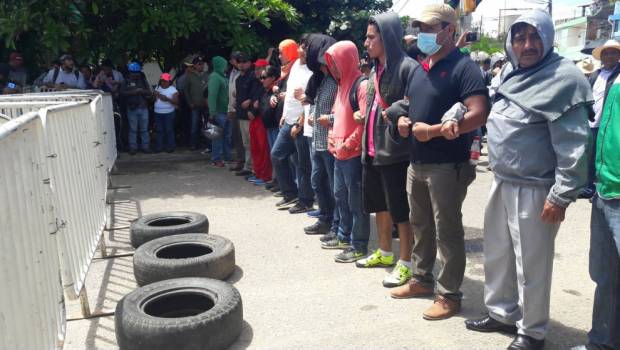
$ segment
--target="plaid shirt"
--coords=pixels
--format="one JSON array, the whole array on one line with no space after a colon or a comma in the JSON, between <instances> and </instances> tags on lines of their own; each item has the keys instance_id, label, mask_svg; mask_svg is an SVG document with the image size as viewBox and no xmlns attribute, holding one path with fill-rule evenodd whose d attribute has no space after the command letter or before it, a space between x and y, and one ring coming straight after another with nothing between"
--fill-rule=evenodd
<instances>
[{"instance_id":1,"label":"plaid shirt","mask_svg":"<svg viewBox=\"0 0 620 350\"><path fill-rule=\"evenodd\" d=\"M327 75L323 79L317 91L317 95L315 99L315 104L310 107L310 117L313 121L313 139L312 146L317 151L326 151L328 148L328 134L329 128L327 128L318 123L318 118L322 115L330 115L330 128L333 124L333 116L332 111L338 88L337 82L335 80L331 75Z\"/></svg>"}]
</instances>

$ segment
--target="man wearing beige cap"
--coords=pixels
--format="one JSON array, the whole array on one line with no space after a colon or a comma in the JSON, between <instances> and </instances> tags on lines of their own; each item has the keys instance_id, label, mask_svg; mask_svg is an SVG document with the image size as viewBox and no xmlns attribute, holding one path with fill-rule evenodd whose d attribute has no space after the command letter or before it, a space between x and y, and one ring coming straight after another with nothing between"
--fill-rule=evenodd
<instances>
[{"instance_id":1,"label":"man wearing beige cap","mask_svg":"<svg viewBox=\"0 0 620 350\"><path fill-rule=\"evenodd\" d=\"M593 120L589 123L593 138L593 144L596 144L597 137L603 109L605 101L614 82L620 73L620 43L615 40L608 40L605 44L594 49L592 53L594 58L601 61L602 67L594 72L589 79L592 88L595 101L593 108L595 113ZM595 164L596 149L592 147L589 160L588 187L580 194L580 198L592 198L595 193L595 188L594 184L595 178Z\"/></svg>"},{"instance_id":2,"label":"man wearing beige cap","mask_svg":"<svg viewBox=\"0 0 620 350\"><path fill-rule=\"evenodd\" d=\"M420 29L417 46L429 57L410 75L408 95L409 109L393 113L392 107L388 111L388 117L398 124L400 137L409 138L410 160L407 177L407 192L411 212L410 217L414 234L413 259L413 276L409 283L394 289L391 294L393 298L409 298L435 295L435 280L433 272L438 250L443 263L437 277L437 295L432 306L424 312L423 319L438 320L449 318L460 311L462 294L460 288L463 281L465 266L464 232L461 211L468 187L476 177L475 166L470 163L471 132L483 125L489 112L488 92L478 67L468 56L461 53L455 44L456 13L449 5L432 5L426 7L413 26ZM463 103L467 110L462 120L447 120L442 124L442 118L457 103Z\"/></svg>"}]
</instances>

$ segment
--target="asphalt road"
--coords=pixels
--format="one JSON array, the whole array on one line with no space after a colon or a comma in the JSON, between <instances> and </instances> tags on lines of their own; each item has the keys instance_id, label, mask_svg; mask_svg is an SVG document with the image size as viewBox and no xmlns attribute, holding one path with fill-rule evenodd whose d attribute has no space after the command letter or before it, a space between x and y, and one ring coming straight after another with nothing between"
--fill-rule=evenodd
<instances>
[{"instance_id":1,"label":"asphalt road","mask_svg":"<svg viewBox=\"0 0 620 350\"><path fill-rule=\"evenodd\" d=\"M274 208L278 198L223 169L210 168L204 156L187 153L178 153L171 155L152 155L124 156L117 163L118 169L112 179L113 185L127 185L132 187L111 191L110 226L118 229L105 233L108 255L131 253L127 223L143 214L174 210L204 212L209 218L212 233L227 237L235 243L237 268L230 280L239 290L243 298L244 331L232 349L505 349L512 339L506 335L473 333L464 329L463 320L483 314L482 228L484 207L493 174L486 171L484 161L478 168L478 177L469 190L463 209L468 257L465 280L462 289L464 296L462 313L448 320L430 322L422 319L422 313L431 303L431 299L397 300L389 298L389 290L380 285L387 269L358 269L351 264L338 264L333 261L334 252L320 249L318 237L303 234L302 228L314 222L304 214L294 215ZM590 322L594 286L588 276L590 203L582 200L570 207L557 238L551 308L551 320L546 349L566 349L585 341ZM94 260L87 277L87 288L93 311L113 309L120 298L135 288L131 257ZM113 316L68 322L65 349L116 349ZM68 318L80 316L79 302L68 300ZM399 242L394 239L394 250ZM371 239L377 239L373 231ZM373 240L371 249L377 246Z\"/></svg>"}]
</instances>

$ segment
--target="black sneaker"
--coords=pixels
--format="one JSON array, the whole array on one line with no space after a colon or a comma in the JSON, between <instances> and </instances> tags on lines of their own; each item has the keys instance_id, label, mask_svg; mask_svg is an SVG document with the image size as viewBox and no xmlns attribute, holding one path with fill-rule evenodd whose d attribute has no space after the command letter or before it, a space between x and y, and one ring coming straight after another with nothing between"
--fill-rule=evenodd
<instances>
[{"instance_id":1,"label":"black sneaker","mask_svg":"<svg viewBox=\"0 0 620 350\"><path fill-rule=\"evenodd\" d=\"M320 234L324 235L328 233L330 229L331 224L318 221L316 223L310 226L304 228L304 232L309 235L316 235Z\"/></svg>"},{"instance_id":2,"label":"black sneaker","mask_svg":"<svg viewBox=\"0 0 620 350\"><path fill-rule=\"evenodd\" d=\"M333 240L337 238L337 233L333 231L330 231L330 232L326 234L321 237L320 236L320 241L323 242L327 242Z\"/></svg>"},{"instance_id":3,"label":"black sneaker","mask_svg":"<svg viewBox=\"0 0 620 350\"><path fill-rule=\"evenodd\" d=\"M301 202L297 202L294 207L289 208L289 213L291 214L295 214L304 213L313 210L313 208L312 206L308 206L304 204Z\"/></svg>"},{"instance_id":4,"label":"black sneaker","mask_svg":"<svg viewBox=\"0 0 620 350\"><path fill-rule=\"evenodd\" d=\"M275 188L275 184L272 182L268 182L267 184L266 182L265 189L269 190L273 188L274 186Z\"/></svg>"},{"instance_id":5,"label":"black sneaker","mask_svg":"<svg viewBox=\"0 0 620 350\"><path fill-rule=\"evenodd\" d=\"M358 260L362 259L367 255L367 251L359 251L354 248L348 248L343 251L335 256L335 261L341 263L352 263Z\"/></svg>"},{"instance_id":6,"label":"black sneaker","mask_svg":"<svg viewBox=\"0 0 620 350\"><path fill-rule=\"evenodd\" d=\"M233 173L237 176L245 176L252 175L252 172L247 170L243 170L243 169L239 171L234 172L236 173Z\"/></svg>"},{"instance_id":7,"label":"black sneaker","mask_svg":"<svg viewBox=\"0 0 620 350\"><path fill-rule=\"evenodd\" d=\"M277 191L272 194L276 197L284 197L284 195L281 191Z\"/></svg>"},{"instance_id":8,"label":"black sneaker","mask_svg":"<svg viewBox=\"0 0 620 350\"><path fill-rule=\"evenodd\" d=\"M273 193L276 193L280 191L280 189L277 185L273 187L269 190Z\"/></svg>"},{"instance_id":9,"label":"black sneaker","mask_svg":"<svg viewBox=\"0 0 620 350\"><path fill-rule=\"evenodd\" d=\"M289 206L294 204L299 200L295 197L290 197L292 198L284 198L276 204L276 207L284 207Z\"/></svg>"}]
</instances>

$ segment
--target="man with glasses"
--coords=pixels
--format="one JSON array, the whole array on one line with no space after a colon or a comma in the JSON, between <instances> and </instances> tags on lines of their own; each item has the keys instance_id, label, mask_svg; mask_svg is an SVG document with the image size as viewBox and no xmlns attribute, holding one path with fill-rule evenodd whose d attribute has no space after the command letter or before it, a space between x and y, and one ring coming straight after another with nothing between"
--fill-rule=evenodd
<instances>
[{"instance_id":1,"label":"man with glasses","mask_svg":"<svg viewBox=\"0 0 620 350\"><path fill-rule=\"evenodd\" d=\"M411 74L408 95L409 109L401 114L388 113L393 122L397 122L401 136L410 138L410 164L407 175L407 189L414 235L413 258L413 278L406 284L393 290L392 296L396 298L408 298L434 295L435 279L433 273L437 252L443 261L437 279L437 295L432 306L424 312L423 317L428 320L439 320L451 317L460 311L462 294L460 290L464 275L466 261L461 207L469 186L476 177L475 165L470 164L471 133L485 123L489 108L488 93L477 65L467 56L461 53L455 44L456 13L449 5L428 5L412 26L419 28L418 48L429 57ZM467 110L460 122L450 121L442 124L442 117L457 103L464 104Z\"/></svg>"}]
</instances>

